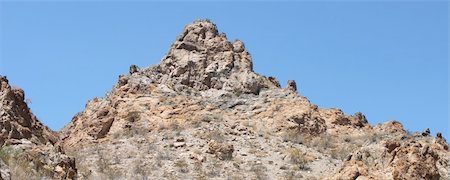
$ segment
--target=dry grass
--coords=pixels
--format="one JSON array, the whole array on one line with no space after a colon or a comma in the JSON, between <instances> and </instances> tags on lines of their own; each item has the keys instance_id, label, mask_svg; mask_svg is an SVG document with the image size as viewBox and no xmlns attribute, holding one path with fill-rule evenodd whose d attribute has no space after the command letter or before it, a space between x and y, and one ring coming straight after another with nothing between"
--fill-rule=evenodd
<instances>
[{"instance_id":1,"label":"dry grass","mask_svg":"<svg viewBox=\"0 0 450 180\"><path fill-rule=\"evenodd\" d=\"M292 180L303 179L303 177L298 171L288 170L289 171L285 171L283 175L283 178L279 178L281 179L288 180Z\"/></svg>"},{"instance_id":2,"label":"dry grass","mask_svg":"<svg viewBox=\"0 0 450 180\"><path fill-rule=\"evenodd\" d=\"M189 166L185 160L183 159L184 160L179 160L174 163L175 167L178 167L176 168L180 171L178 172L184 173L188 173L189 171Z\"/></svg>"},{"instance_id":3,"label":"dry grass","mask_svg":"<svg viewBox=\"0 0 450 180\"><path fill-rule=\"evenodd\" d=\"M6 146L4 148L3 146L0 150L0 159L7 164L9 163L9 160L14 153L14 149L10 148L12 147Z\"/></svg>"},{"instance_id":4,"label":"dry grass","mask_svg":"<svg viewBox=\"0 0 450 180\"><path fill-rule=\"evenodd\" d=\"M307 164L315 159L313 157L309 155L308 155L299 149L295 148L290 148L288 152L290 160L291 163L295 165L301 170L306 170L308 169Z\"/></svg>"},{"instance_id":5,"label":"dry grass","mask_svg":"<svg viewBox=\"0 0 450 180\"><path fill-rule=\"evenodd\" d=\"M315 147L319 152L326 153L332 148L334 148L336 145L336 138L327 134L323 134L319 136L311 139L311 140L307 142L307 145L310 146Z\"/></svg>"},{"instance_id":6,"label":"dry grass","mask_svg":"<svg viewBox=\"0 0 450 180\"><path fill-rule=\"evenodd\" d=\"M206 173L203 169L203 165L202 162L198 161L195 161L194 164L194 169L193 167L194 173L193 171L194 175L194 178L198 180L206 180L208 179Z\"/></svg>"},{"instance_id":7,"label":"dry grass","mask_svg":"<svg viewBox=\"0 0 450 180\"><path fill-rule=\"evenodd\" d=\"M283 141L287 142L291 142L297 144L304 144L306 140L305 136L300 133L297 129L289 129L282 134Z\"/></svg>"},{"instance_id":8,"label":"dry grass","mask_svg":"<svg viewBox=\"0 0 450 180\"><path fill-rule=\"evenodd\" d=\"M199 131L195 133L195 136L201 139L202 139L209 140L207 141L213 140L220 143L225 141L226 139L224 133L219 130L212 130L208 131Z\"/></svg>"},{"instance_id":9,"label":"dry grass","mask_svg":"<svg viewBox=\"0 0 450 180\"><path fill-rule=\"evenodd\" d=\"M210 160L210 164L207 166L208 170L206 173L209 179L220 176L223 165L223 163L215 158L213 158Z\"/></svg>"},{"instance_id":10,"label":"dry grass","mask_svg":"<svg viewBox=\"0 0 450 180\"><path fill-rule=\"evenodd\" d=\"M267 169L268 168L261 164L255 164L251 167L250 171L253 172L256 177L256 179L260 180L264 180L269 178L268 177L266 173Z\"/></svg>"},{"instance_id":11,"label":"dry grass","mask_svg":"<svg viewBox=\"0 0 450 180\"><path fill-rule=\"evenodd\" d=\"M45 164L43 159L40 158L40 156L34 156L19 149L14 149L8 146L0 148L0 158L3 162L9 166L10 174L11 179L42 179L49 178L53 176L53 169Z\"/></svg>"},{"instance_id":12,"label":"dry grass","mask_svg":"<svg viewBox=\"0 0 450 180\"><path fill-rule=\"evenodd\" d=\"M331 155L332 158L336 159L343 160L349 155L354 152L365 144L373 143L379 141L384 138L382 134L360 135L352 135L350 134L334 136L327 134L321 134L323 135L310 139L312 140L306 140L305 143L307 146L312 147L316 149L322 153Z\"/></svg>"}]
</instances>

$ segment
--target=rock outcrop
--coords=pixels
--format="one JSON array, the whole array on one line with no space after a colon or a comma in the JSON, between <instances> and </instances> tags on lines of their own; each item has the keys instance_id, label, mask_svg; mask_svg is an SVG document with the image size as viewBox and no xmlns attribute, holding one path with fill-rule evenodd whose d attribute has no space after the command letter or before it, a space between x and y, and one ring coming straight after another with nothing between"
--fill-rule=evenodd
<instances>
[{"instance_id":1,"label":"rock outcrop","mask_svg":"<svg viewBox=\"0 0 450 180\"><path fill-rule=\"evenodd\" d=\"M362 148L350 155L336 175L332 179L418 179L428 179L433 180L446 179L450 179L449 154L447 150L433 138L427 137L421 137L417 134L409 137L404 137L400 139L394 138L387 138L387 139Z\"/></svg>"},{"instance_id":2,"label":"rock outcrop","mask_svg":"<svg viewBox=\"0 0 450 180\"><path fill-rule=\"evenodd\" d=\"M49 143L54 144L58 139L57 134L44 125L33 115L25 102L25 94L23 90L18 88L12 88L9 84L8 79L4 76L0 76L0 99L1 103L0 114L0 125L1 129L0 136L0 146L14 144L21 139L28 139L34 143L39 144L44 144Z\"/></svg>"},{"instance_id":3,"label":"rock outcrop","mask_svg":"<svg viewBox=\"0 0 450 180\"><path fill-rule=\"evenodd\" d=\"M236 93L247 93L258 94L264 88L275 88L279 85L270 80L253 72L253 67L251 55L245 48L244 44L239 40L232 42L228 41L224 33L219 33L215 24L204 21L197 21L186 26L183 32L173 44L169 51L160 64L152 67L151 69L145 69L136 74L141 77L140 81L133 81L133 77L129 80L132 86L144 86L150 83L164 84L177 91L181 91L185 89L192 89L201 91L210 89L223 90ZM137 72L137 68L132 66L130 69L130 74ZM129 78L125 78L121 81L127 81Z\"/></svg>"},{"instance_id":4,"label":"rock outcrop","mask_svg":"<svg viewBox=\"0 0 450 180\"><path fill-rule=\"evenodd\" d=\"M0 179L39 179L43 178L62 179L74 179L76 175L75 160L69 157L56 145L58 138L58 134L42 124L32 113L25 101L25 95L23 90L18 88L12 88L9 84L8 79L4 76L0 76L0 127L1 131L0 138Z\"/></svg>"}]
</instances>

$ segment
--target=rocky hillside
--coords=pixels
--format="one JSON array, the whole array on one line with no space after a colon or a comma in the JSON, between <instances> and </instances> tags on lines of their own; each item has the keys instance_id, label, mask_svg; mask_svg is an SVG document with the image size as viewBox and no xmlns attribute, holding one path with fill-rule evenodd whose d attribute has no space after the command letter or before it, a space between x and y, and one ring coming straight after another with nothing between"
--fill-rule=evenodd
<instances>
[{"instance_id":1,"label":"rocky hillside","mask_svg":"<svg viewBox=\"0 0 450 180\"><path fill-rule=\"evenodd\" d=\"M409 179L450 179L450 154L447 143L440 133L433 138L427 130L422 133L407 133L399 122L392 121L372 126L361 112L348 116L338 109L324 109L320 108L298 93L295 81L289 81L283 89L276 78L263 76L253 71L252 57L240 40L230 42L223 33L219 32L215 24L206 20L200 20L187 25L158 65L143 68L132 65L129 69L129 74L119 76L117 83L106 96L89 101L83 111L74 116L71 122L60 131L58 141L51 141L46 145L55 147L75 159L75 165L70 167L77 175L64 177L83 179Z\"/></svg>"},{"instance_id":2,"label":"rocky hillside","mask_svg":"<svg viewBox=\"0 0 450 180\"><path fill-rule=\"evenodd\" d=\"M374 127L369 124L363 114L345 115L340 109L322 109L309 102L307 98L298 95L295 81L289 81L287 87L281 88L276 78L259 75L253 71L251 56L240 40L229 42L224 34L219 32L215 24L204 20L187 25L182 33L173 44L160 64L148 68L130 67L129 74L120 76L118 82L105 98L94 98L87 105L85 110L74 117L71 123L61 131L61 144L68 153L77 159L78 174L81 179L135 179L147 177L159 179L337 179L448 179L450 171L448 146L441 136L434 138L426 134L407 134L399 122L389 122Z\"/></svg>"},{"instance_id":3,"label":"rocky hillside","mask_svg":"<svg viewBox=\"0 0 450 180\"><path fill-rule=\"evenodd\" d=\"M0 136L0 179L71 179L75 178L76 172L75 163L74 159L70 158L55 144L58 140L58 134L54 132L40 122L32 113L25 102L25 95L23 90L18 88L12 88L9 83L6 77L0 75L0 127L1 131Z\"/></svg>"}]
</instances>

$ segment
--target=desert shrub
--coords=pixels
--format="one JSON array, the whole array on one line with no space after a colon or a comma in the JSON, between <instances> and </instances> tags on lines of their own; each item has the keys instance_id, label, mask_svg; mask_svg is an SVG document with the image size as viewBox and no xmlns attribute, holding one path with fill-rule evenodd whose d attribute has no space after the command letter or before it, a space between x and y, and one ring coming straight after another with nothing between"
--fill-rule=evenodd
<instances>
[{"instance_id":1,"label":"desert shrub","mask_svg":"<svg viewBox=\"0 0 450 180\"><path fill-rule=\"evenodd\" d=\"M180 160L176 161L174 165L176 166L181 173L185 173L189 172L189 168L188 170L189 165L187 164L185 160Z\"/></svg>"},{"instance_id":2,"label":"desert shrub","mask_svg":"<svg viewBox=\"0 0 450 180\"><path fill-rule=\"evenodd\" d=\"M168 128L173 131L176 132L180 132L182 130L182 126L180 124L177 120L171 120L169 123Z\"/></svg>"},{"instance_id":3,"label":"desert shrub","mask_svg":"<svg viewBox=\"0 0 450 180\"><path fill-rule=\"evenodd\" d=\"M343 160L350 154L365 144L372 143L378 141L382 138L383 134L378 134L374 134L364 135L353 135L349 134L345 135L339 135L333 136L328 134L324 134L318 137L313 138L310 142L307 143L308 146L313 147L319 151L319 152L331 155L332 158L336 159Z\"/></svg>"},{"instance_id":4,"label":"desert shrub","mask_svg":"<svg viewBox=\"0 0 450 180\"><path fill-rule=\"evenodd\" d=\"M304 135L303 135L296 129L288 129L288 130L284 132L282 136L283 140L283 141L287 142L291 142L297 144L304 144L306 139L305 139Z\"/></svg>"},{"instance_id":5,"label":"desert shrub","mask_svg":"<svg viewBox=\"0 0 450 180\"><path fill-rule=\"evenodd\" d=\"M340 145L332 149L331 153L330 153L333 158L343 160L349 156L352 153L363 146L366 145L380 141L385 138L386 133L369 133L371 134L357 135L346 135L339 137L341 138L336 141Z\"/></svg>"},{"instance_id":6,"label":"desert shrub","mask_svg":"<svg viewBox=\"0 0 450 180\"><path fill-rule=\"evenodd\" d=\"M5 146L0 149L0 159L8 165L10 170L10 175L12 179L41 179L45 177L52 177L53 173L52 169L45 165L44 161L38 156L33 156L27 153L20 149L15 149L9 146Z\"/></svg>"},{"instance_id":7,"label":"desert shrub","mask_svg":"<svg viewBox=\"0 0 450 180\"><path fill-rule=\"evenodd\" d=\"M128 113L126 119L128 122L132 122L132 123L140 120L140 112L136 111L132 111Z\"/></svg>"},{"instance_id":8,"label":"desert shrub","mask_svg":"<svg viewBox=\"0 0 450 180\"><path fill-rule=\"evenodd\" d=\"M194 169L193 176L194 174L194 179L201 180L206 180L208 179L206 174L204 170L203 171L202 162L198 161L195 161L194 164L193 171Z\"/></svg>"},{"instance_id":9,"label":"desert shrub","mask_svg":"<svg viewBox=\"0 0 450 180\"><path fill-rule=\"evenodd\" d=\"M369 134L367 137L367 138L366 142L371 143L375 143L380 141L386 138L389 134L382 132L374 132L376 133Z\"/></svg>"},{"instance_id":10,"label":"desert shrub","mask_svg":"<svg viewBox=\"0 0 450 180\"><path fill-rule=\"evenodd\" d=\"M10 175L11 179L26 179L35 180L39 179L36 174L33 173L27 163L26 163L22 161L14 161L16 162L11 162L9 166L10 171Z\"/></svg>"},{"instance_id":11,"label":"desert shrub","mask_svg":"<svg viewBox=\"0 0 450 180\"><path fill-rule=\"evenodd\" d=\"M225 141L226 139L225 135L220 131L222 130L211 130L209 131L199 131L195 133L195 136L199 138L204 139L208 141L215 140L213 141L220 142L220 143Z\"/></svg>"},{"instance_id":12,"label":"desert shrub","mask_svg":"<svg viewBox=\"0 0 450 180\"><path fill-rule=\"evenodd\" d=\"M164 137L164 139L171 139L177 136L180 136L182 132L185 128L182 124L181 126L180 123L178 120L174 119L169 119L169 120L161 122L158 123L158 131L162 132Z\"/></svg>"},{"instance_id":13,"label":"desert shrub","mask_svg":"<svg viewBox=\"0 0 450 180\"><path fill-rule=\"evenodd\" d=\"M206 172L207 176L211 179L212 178L217 177L221 175L221 170L223 166L223 163L216 159L217 158L212 158L210 162L211 162L208 166L208 171Z\"/></svg>"},{"instance_id":14,"label":"desert shrub","mask_svg":"<svg viewBox=\"0 0 450 180\"><path fill-rule=\"evenodd\" d=\"M167 151L163 150L158 150L158 152L156 156L156 159L159 160L170 160L172 159L172 155Z\"/></svg>"},{"instance_id":15,"label":"desert shrub","mask_svg":"<svg viewBox=\"0 0 450 180\"><path fill-rule=\"evenodd\" d=\"M344 146L338 147L330 150L330 154L332 158L342 160L346 159L347 157L357 149L357 146L355 145L346 145Z\"/></svg>"},{"instance_id":16,"label":"desert shrub","mask_svg":"<svg viewBox=\"0 0 450 180\"><path fill-rule=\"evenodd\" d=\"M9 162L10 157L12 156L13 150L11 147L7 146L0 148L0 158L4 163L8 164Z\"/></svg>"},{"instance_id":17,"label":"desert shrub","mask_svg":"<svg viewBox=\"0 0 450 180\"><path fill-rule=\"evenodd\" d=\"M198 128L201 127L202 121L202 119L197 116L196 117L189 119L189 121L190 127L194 128Z\"/></svg>"},{"instance_id":18,"label":"desert shrub","mask_svg":"<svg viewBox=\"0 0 450 180\"><path fill-rule=\"evenodd\" d=\"M148 172L147 168L149 167L142 165L144 164L142 159L136 159L138 160L134 160L133 165L133 173L136 175L134 175L136 178L143 179L147 177L148 176Z\"/></svg>"},{"instance_id":19,"label":"desert shrub","mask_svg":"<svg viewBox=\"0 0 450 180\"><path fill-rule=\"evenodd\" d=\"M330 135L326 134L323 134L319 136L314 138L313 137L311 141L309 141L307 145L310 146L315 147L318 151L323 153L327 153L327 151L335 147L336 143L336 139Z\"/></svg>"},{"instance_id":20,"label":"desert shrub","mask_svg":"<svg viewBox=\"0 0 450 180\"><path fill-rule=\"evenodd\" d=\"M294 148L290 148L289 151L290 162L295 165L300 169L303 170L307 169L307 166L306 166L309 161L309 158L305 155L307 154L303 153L300 149Z\"/></svg>"},{"instance_id":21,"label":"desert shrub","mask_svg":"<svg viewBox=\"0 0 450 180\"><path fill-rule=\"evenodd\" d=\"M210 123L208 122L217 121L223 121L223 117L217 114L203 114L202 116L201 114L200 120L203 122Z\"/></svg>"},{"instance_id":22,"label":"desert shrub","mask_svg":"<svg viewBox=\"0 0 450 180\"><path fill-rule=\"evenodd\" d=\"M256 179L260 180L264 180L269 178L268 177L266 173L267 169L268 168L261 164L256 164L252 165L252 166L250 170L251 171L255 174L256 178Z\"/></svg>"},{"instance_id":23,"label":"desert shrub","mask_svg":"<svg viewBox=\"0 0 450 180\"><path fill-rule=\"evenodd\" d=\"M245 175L243 173L237 172L228 172L227 177L228 180L240 180L245 179Z\"/></svg>"},{"instance_id":24,"label":"desert shrub","mask_svg":"<svg viewBox=\"0 0 450 180\"><path fill-rule=\"evenodd\" d=\"M288 180L292 180L303 179L303 177L298 171L288 170L290 171L285 171L283 175L283 179Z\"/></svg>"}]
</instances>

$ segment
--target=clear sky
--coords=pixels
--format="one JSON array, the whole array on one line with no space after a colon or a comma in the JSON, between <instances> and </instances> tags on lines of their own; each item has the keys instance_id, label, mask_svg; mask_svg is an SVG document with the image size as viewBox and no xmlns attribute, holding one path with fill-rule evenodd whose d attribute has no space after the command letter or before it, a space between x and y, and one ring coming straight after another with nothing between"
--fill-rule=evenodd
<instances>
[{"instance_id":1,"label":"clear sky","mask_svg":"<svg viewBox=\"0 0 450 180\"><path fill-rule=\"evenodd\" d=\"M68 123L75 114L82 110L89 99L104 96L117 81L119 75L127 73L129 65L150 66L158 63L185 25L196 19L208 18L216 23L220 31L225 32L230 40L241 39L253 56L254 68L258 73L277 77L284 86L289 79L296 80L300 94L306 96L314 103L322 107L339 107L350 115L361 110L372 124L393 120L400 120L409 131L421 131L428 126L434 135L438 130L450 138L449 109L449 1L380 2L325 2L245 2L212 3L202 2L177 3L131 2L23 2L1 1L0 6L0 74L7 75L12 84L23 88L31 102L31 108L38 118L54 130L58 130Z\"/></svg>"}]
</instances>

